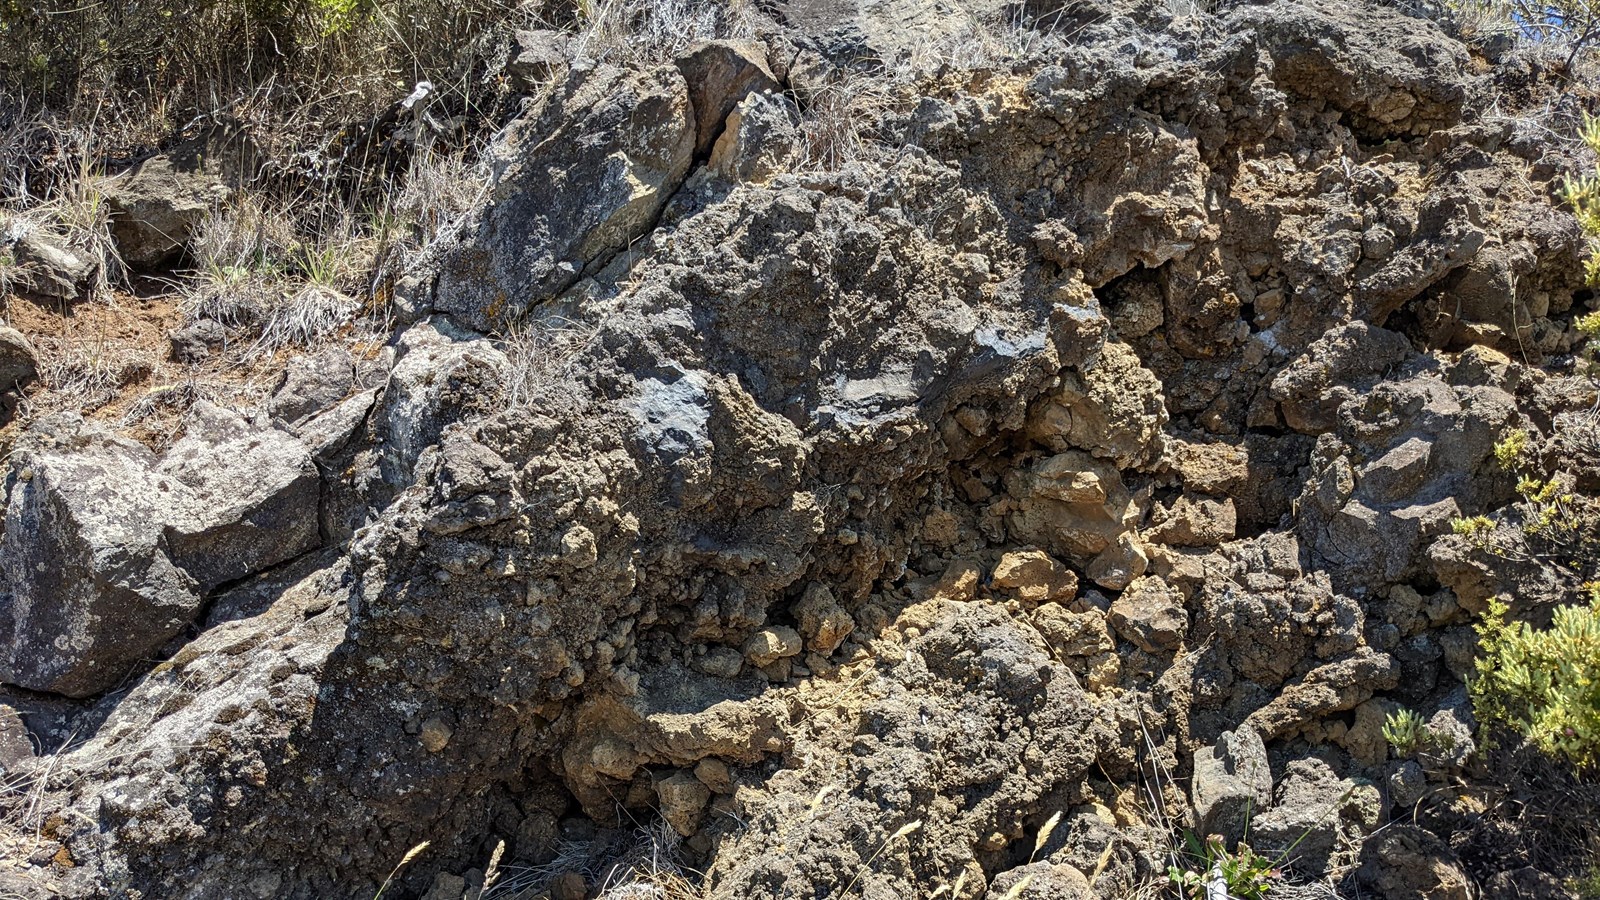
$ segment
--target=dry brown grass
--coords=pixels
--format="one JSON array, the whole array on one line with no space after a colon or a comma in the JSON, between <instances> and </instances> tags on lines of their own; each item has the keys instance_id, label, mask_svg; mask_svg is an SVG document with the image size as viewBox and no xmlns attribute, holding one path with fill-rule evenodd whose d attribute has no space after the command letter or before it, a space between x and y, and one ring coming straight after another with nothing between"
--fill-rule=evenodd
<instances>
[{"instance_id":1,"label":"dry brown grass","mask_svg":"<svg viewBox=\"0 0 1600 900\"><path fill-rule=\"evenodd\" d=\"M499 347L511 363L505 386L505 404L511 408L519 408L549 397L552 391L558 391L575 376L577 359L586 351L599 334L598 323L580 323L558 318L549 320L516 323L498 339Z\"/></svg>"},{"instance_id":2,"label":"dry brown grass","mask_svg":"<svg viewBox=\"0 0 1600 900\"><path fill-rule=\"evenodd\" d=\"M576 4L577 52L580 56L619 62L650 63L668 60L698 41L720 38L740 39L753 36L757 10L751 0L726 0L719 2L704 0L579 0Z\"/></svg>"},{"instance_id":3,"label":"dry brown grass","mask_svg":"<svg viewBox=\"0 0 1600 900\"><path fill-rule=\"evenodd\" d=\"M568 873L577 873L595 888L597 900L702 900L704 893L699 885L699 875L682 863L681 839L667 823L657 820L638 829L632 841L619 853L607 853L599 846L572 842L563 843L551 859L540 865L503 867L504 878L483 890L480 900L532 900L543 896L554 879Z\"/></svg>"}]
</instances>

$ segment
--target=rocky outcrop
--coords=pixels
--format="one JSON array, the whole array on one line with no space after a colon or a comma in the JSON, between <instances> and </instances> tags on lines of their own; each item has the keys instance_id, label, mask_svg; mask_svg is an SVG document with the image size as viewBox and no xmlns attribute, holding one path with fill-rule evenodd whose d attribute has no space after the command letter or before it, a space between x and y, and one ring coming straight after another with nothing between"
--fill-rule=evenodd
<instances>
[{"instance_id":1,"label":"rocky outcrop","mask_svg":"<svg viewBox=\"0 0 1600 900\"><path fill-rule=\"evenodd\" d=\"M4 542L6 682L86 698L133 679L83 715L83 744L43 761L48 834L74 865L42 864L61 896L367 898L425 840L388 889L398 896L469 897L488 857L560 869L536 889L580 897L622 870L629 822L661 821L717 897L1130 895L1165 872L1172 823L1254 840L1311 879L1344 873L1393 896L1465 889L1465 876L1429 833L1386 822L1395 800L1458 790L1466 757L1391 761L1381 724L1403 702L1470 746L1456 681L1471 663L1470 611L1505 586L1453 519L1504 511L1517 494L1493 450L1512 427L1531 430L1529 460L1587 459L1578 390L1535 359L1570 349L1581 256L1528 152L1480 112L1491 91L1464 47L1425 22L1376 5L1281 2L1230 7L1204 28L1147 6L1106 2L965 9L1019 23L1034 50L1000 64L917 67L872 114L878 150L821 172L822 95L927 38L962 34L934 4L783 4L761 40L696 45L671 65L628 67L573 57L554 34L519 37L515 72L533 101L496 140L485 196L399 285L398 331L381 351L297 358L257 419L202 408L165 457L87 426L36 426L14 461ZM1527 555L1554 597L1580 581ZM1519 363L1489 348L1510 342L1530 349Z\"/></svg>"},{"instance_id":2,"label":"rocky outcrop","mask_svg":"<svg viewBox=\"0 0 1600 900\"><path fill-rule=\"evenodd\" d=\"M500 327L517 320L529 309L560 294L587 274L592 274L651 230L667 201L687 174L697 142L695 111L684 78L673 68L634 73L604 66L574 71L537 114L519 120L499 144L490 198L461 229L467 239L445 252L431 281L419 288L423 302L477 328Z\"/></svg>"},{"instance_id":3,"label":"rocky outcrop","mask_svg":"<svg viewBox=\"0 0 1600 900\"><path fill-rule=\"evenodd\" d=\"M941 605L937 601L906 611L903 626L929 628L925 635L906 644L904 661L884 671L886 691L848 710L857 730L819 735L820 741L802 748L820 759L845 759L843 769L799 768L762 787L743 803L751 828L728 829L716 868L708 874L713 896L765 898L834 894L860 873L858 885L869 894L925 895L998 855L1014 842L1031 843L1044 819L1045 798L1072 792L1094 755L1096 726L1072 675L1051 661L1038 639L990 607ZM982 797L967 794L967 785L985 785ZM847 742L824 754L825 741Z\"/></svg>"},{"instance_id":4,"label":"rocky outcrop","mask_svg":"<svg viewBox=\"0 0 1600 900\"><path fill-rule=\"evenodd\" d=\"M74 418L59 418L35 429L21 449L6 511L3 560L6 682L80 698L104 692L195 620L211 590L319 547L318 506L320 482L305 447L284 432L255 428L237 417L203 405L194 413L188 435L160 460L141 445Z\"/></svg>"},{"instance_id":5,"label":"rocky outcrop","mask_svg":"<svg viewBox=\"0 0 1600 900\"><path fill-rule=\"evenodd\" d=\"M172 562L162 540L162 523L188 510L193 494L174 478L156 473L154 456L141 445L69 419L36 434L34 445L23 449L6 511L2 563L8 590L4 607L5 682L82 698L117 685L138 659L153 652L192 620L202 604L192 579Z\"/></svg>"},{"instance_id":6,"label":"rocky outcrop","mask_svg":"<svg viewBox=\"0 0 1600 900\"><path fill-rule=\"evenodd\" d=\"M215 173L221 159L207 159L203 151L191 149L175 155L161 154L148 158L127 171L105 181L104 189L111 212L111 231L121 257L127 264L139 268L150 268L172 260L182 252L206 215L215 210L231 196L231 190Z\"/></svg>"}]
</instances>

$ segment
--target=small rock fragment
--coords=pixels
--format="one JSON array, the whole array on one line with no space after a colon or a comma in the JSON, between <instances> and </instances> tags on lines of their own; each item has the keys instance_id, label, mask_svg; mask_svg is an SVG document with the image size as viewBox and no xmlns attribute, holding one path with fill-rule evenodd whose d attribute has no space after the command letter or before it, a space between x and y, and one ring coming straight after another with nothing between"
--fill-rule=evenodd
<instances>
[{"instance_id":1,"label":"small rock fragment","mask_svg":"<svg viewBox=\"0 0 1600 900\"><path fill-rule=\"evenodd\" d=\"M1115 649L1115 642L1107 631L1105 615L1098 610L1075 612L1057 604L1047 604L1033 613L1032 622L1057 653L1066 658L1094 656Z\"/></svg>"},{"instance_id":2,"label":"small rock fragment","mask_svg":"<svg viewBox=\"0 0 1600 900\"><path fill-rule=\"evenodd\" d=\"M338 347L332 347L316 354L300 355L290 360L269 405L269 410L273 418L289 424L297 423L334 406L346 397L353 386L355 374L354 362L348 351Z\"/></svg>"},{"instance_id":3,"label":"small rock fragment","mask_svg":"<svg viewBox=\"0 0 1600 900\"><path fill-rule=\"evenodd\" d=\"M808 649L825 656L837 648L853 630L856 624L852 616L838 604L831 591L821 583L813 582L807 588L800 602L795 606L794 613L799 623L799 631L805 638Z\"/></svg>"},{"instance_id":4,"label":"small rock fragment","mask_svg":"<svg viewBox=\"0 0 1600 900\"><path fill-rule=\"evenodd\" d=\"M703 674L721 678L733 678L738 676L744 665L744 655L730 647L716 646L708 649L705 655L696 659L693 664L694 668Z\"/></svg>"},{"instance_id":5,"label":"small rock fragment","mask_svg":"<svg viewBox=\"0 0 1600 900\"><path fill-rule=\"evenodd\" d=\"M444 872L440 872L434 879L427 892L421 900L463 900L467 891L467 881L462 877Z\"/></svg>"},{"instance_id":6,"label":"small rock fragment","mask_svg":"<svg viewBox=\"0 0 1600 900\"><path fill-rule=\"evenodd\" d=\"M550 887L550 893L552 900L585 900L588 896L588 888L587 883L582 875L576 872L567 872L552 880Z\"/></svg>"},{"instance_id":7,"label":"small rock fragment","mask_svg":"<svg viewBox=\"0 0 1600 900\"><path fill-rule=\"evenodd\" d=\"M697 831L702 820L711 795L710 789L696 777L687 773L679 772L656 783L655 787L660 806L661 815L680 836L688 837Z\"/></svg>"},{"instance_id":8,"label":"small rock fragment","mask_svg":"<svg viewBox=\"0 0 1600 900\"><path fill-rule=\"evenodd\" d=\"M1233 499L1192 498L1180 495L1170 506L1158 507L1152 514L1152 524L1144 533L1151 541L1178 547L1203 547L1219 545L1235 537L1237 518Z\"/></svg>"},{"instance_id":9,"label":"small rock fragment","mask_svg":"<svg viewBox=\"0 0 1600 900\"><path fill-rule=\"evenodd\" d=\"M996 586L1012 590L1018 598L1031 605L1050 600L1069 602L1079 586L1074 573L1048 554L1038 549L1007 552L996 565L990 580Z\"/></svg>"},{"instance_id":10,"label":"small rock fragment","mask_svg":"<svg viewBox=\"0 0 1600 900\"><path fill-rule=\"evenodd\" d=\"M222 324L213 319L201 318L168 333L171 355L174 360L187 364L198 364L225 345L226 331Z\"/></svg>"},{"instance_id":11,"label":"small rock fragment","mask_svg":"<svg viewBox=\"0 0 1600 900\"><path fill-rule=\"evenodd\" d=\"M694 771L695 776L712 791L718 794L732 794L734 786L729 766L721 760L713 757L707 757L696 764Z\"/></svg>"},{"instance_id":12,"label":"small rock fragment","mask_svg":"<svg viewBox=\"0 0 1600 900\"><path fill-rule=\"evenodd\" d=\"M22 235L13 246L11 251L17 267L15 279L21 289L42 297L70 301L79 299L98 267L86 253L68 246L66 242L46 231L33 229Z\"/></svg>"},{"instance_id":13,"label":"small rock fragment","mask_svg":"<svg viewBox=\"0 0 1600 900\"><path fill-rule=\"evenodd\" d=\"M442 719L438 717L432 717L422 723L419 735L419 739L425 749L431 753L438 753L447 746L453 735L453 728Z\"/></svg>"},{"instance_id":14,"label":"small rock fragment","mask_svg":"<svg viewBox=\"0 0 1600 900\"><path fill-rule=\"evenodd\" d=\"M1111 606L1107 619L1120 635L1148 652L1154 653L1175 651L1181 645L1187 633L1189 621L1179 594L1157 576L1145 576L1133 581Z\"/></svg>"},{"instance_id":15,"label":"small rock fragment","mask_svg":"<svg viewBox=\"0 0 1600 900\"><path fill-rule=\"evenodd\" d=\"M753 666L764 667L778 660L798 655L803 649L803 642L800 636L794 629L783 626L773 626L759 630L747 640L743 648L745 657Z\"/></svg>"},{"instance_id":16,"label":"small rock fragment","mask_svg":"<svg viewBox=\"0 0 1600 900\"><path fill-rule=\"evenodd\" d=\"M564 32L546 29L516 30L510 59L506 66L506 73L511 78L513 89L523 93L535 91L567 64L571 51L571 36Z\"/></svg>"},{"instance_id":17,"label":"small rock fragment","mask_svg":"<svg viewBox=\"0 0 1600 900\"><path fill-rule=\"evenodd\" d=\"M702 156L708 152L735 107L750 94L770 93L779 90L779 84L766 66L763 49L758 46L718 40L701 43L679 58L676 63L686 82L697 125L695 153Z\"/></svg>"}]
</instances>

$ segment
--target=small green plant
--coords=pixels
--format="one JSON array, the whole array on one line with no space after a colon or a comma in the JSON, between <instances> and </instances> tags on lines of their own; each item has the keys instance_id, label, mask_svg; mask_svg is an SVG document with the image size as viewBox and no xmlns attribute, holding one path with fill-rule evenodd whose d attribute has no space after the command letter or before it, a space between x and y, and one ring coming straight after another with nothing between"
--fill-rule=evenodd
<instances>
[{"instance_id":1,"label":"small green plant","mask_svg":"<svg viewBox=\"0 0 1600 900\"><path fill-rule=\"evenodd\" d=\"M1397 756L1402 759L1412 757L1422 753L1451 750L1455 744L1453 736L1436 731L1415 711L1402 707L1387 715L1381 730L1383 737L1394 749Z\"/></svg>"},{"instance_id":2,"label":"small green plant","mask_svg":"<svg viewBox=\"0 0 1600 900\"><path fill-rule=\"evenodd\" d=\"M1594 173L1570 177L1565 180L1562 191L1564 199L1571 205L1580 225L1590 240L1591 252L1586 269L1590 284L1600 284L1600 167ZM1583 125L1579 133L1583 143L1596 153L1600 155L1600 118L1585 114Z\"/></svg>"},{"instance_id":3,"label":"small green plant","mask_svg":"<svg viewBox=\"0 0 1600 900\"><path fill-rule=\"evenodd\" d=\"M1567 880L1565 887L1580 900L1600 900L1600 862L1591 861L1584 873Z\"/></svg>"},{"instance_id":4,"label":"small green plant","mask_svg":"<svg viewBox=\"0 0 1600 900\"><path fill-rule=\"evenodd\" d=\"M1395 751L1398 757L1405 758L1415 755L1417 751L1423 747L1428 735L1426 724L1419 714L1408 708L1402 708L1388 714L1382 727L1382 735Z\"/></svg>"},{"instance_id":5,"label":"small green plant","mask_svg":"<svg viewBox=\"0 0 1600 900\"><path fill-rule=\"evenodd\" d=\"M1597 357L1596 337L1600 337L1600 312L1592 312L1574 319L1575 329L1587 340L1579 354L1579 369L1582 374L1595 375L1600 373L1600 361ZM1594 282L1595 268L1600 255L1590 258L1590 281Z\"/></svg>"},{"instance_id":6,"label":"small green plant","mask_svg":"<svg viewBox=\"0 0 1600 900\"><path fill-rule=\"evenodd\" d=\"M1492 449L1499 468L1517 476L1516 490L1523 502L1512 520L1518 525L1528 544L1520 549L1495 538L1495 521L1485 516L1453 519L1451 524L1453 533L1471 538L1475 546L1509 558L1526 556L1570 559L1575 553L1581 556L1588 542L1583 531L1590 500L1573 493L1571 478L1560 474L1549 478L1539 466L1531 435L1526 429L1511 429Z\"/></svg>"},{"instance_id":7,"label":"small green plant","mask_svg":"<svg viewBox=\"0 0 1600 900\"><path fill-rule=\"evenodd\" d=\"M1202 841L1192 832L1186 830L1185 839L1190 866L1170 865L1168 871L1168 878L1182 896L1191 900L1204 900L1208 896L1207 885L1219 879L1225 887L1229 896L1238 900L1263 900L1281 877L1280 861L1258 853L1242 840L1234 851L1228 851L1221 835L1210 835Z\"/></svg>"},{"instance_id":8,"label":"small green plant","mask_svg":"<svg viewBox=\"0 0 1600 900\"><path fill-rule=\"evenodd\" d=\"M1575 499L1574 494L1562 490L1562 483L1557 479L1545 479L1522 477L1517 486L1518 493L1533 507L1532 514L1523 529L1531 535L1561 536L1561 532L1576 532L1581 526L1581 522L1575 513L1573 506Z\"/></svg>"},{"instance_id":9,"label":"small green plant","mask_svg":"<svg viewBox=\"0 0 1600 900\"><path fill-rule=\"evenodd\" d=\"M1495 444L1493 450L1496 460L1502 469L1509 471L1515 470L1527 451L1529 442L1529 435L1527 431L1519 428L1509 431L1502 440Z\"/></svg>"},{"instance_id":10,"label":"small green plant","mask_svg":"<svg viewBox=\"0 0 1600 900\"><path fill-rule=\"evenodd\" d=\"M1509 605L1494 599L1478 628L1480 653L1468 688L1479 720L1504 725L1523 735L1543 751L1584 769L1600 764L1600 584L1588 584L1589 604L1557 608L1550 628L1537 630L1524 622L1508 622Z\"/></svg>"}]
</instances>

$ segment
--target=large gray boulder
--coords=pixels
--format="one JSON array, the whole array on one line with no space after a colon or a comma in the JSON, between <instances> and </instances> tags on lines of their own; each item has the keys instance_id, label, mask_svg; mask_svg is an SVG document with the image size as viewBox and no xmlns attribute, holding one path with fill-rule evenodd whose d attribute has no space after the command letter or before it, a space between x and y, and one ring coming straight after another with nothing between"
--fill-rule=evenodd
<instances>
[{"instance_id":1,"label":"large gray boulder","mask_svg":"<svg viewBox=\"0 0 1600 900\"><path fill-rule=\"evenodd\" d=\"M253 427L242 418L203 402L192 415L189 433L169 451L157 470L191 489L194 498L185 514L168 520L164 532L174 562L188 572L204 592L305 553L320 544L318 506L322 484L307 447L288 433L271 428Z\"/></svg>"},{"instance_id":2,"label":"large gray boulder","mask_svg":"<svg viewBox=\"0 0 1600 900\"><path fill-rule=\"evenodd\" d=\"M321 412L332 408L347 396L356 381L354 361L349 352L339 347L331 347L317 353L298 356L289 361L269 405L269 410L275 419L291 424L300 423Z\"/></svg>"},{"instance_id":3,"label":"large gray boulder","mask_svg":"<svg viewBox=\"0 0 1600 900\"><path fill-rule=\"evenodd\" d=\"M319 508L321 481L304 444L281 430L253 427L237 416L202 403L192 418L188 434L161 460L144 446L72 417L48 420L26 435L13 463L14 480L6 512L0 566L9 595L0 595L0 680L34 690L84 697L108 690L195 619L212 590L300 555L320 545Z\"/></svg>"},{"instance_id":4,"label":"large gray boulder","mask_svg":"<svg viewBox=\"0 0 1600 900\"><path fill-rule=\"evenodd\" d=\"M127 264L140 268L155 267L172 259L182 251L207 213L215 209L229 197L230 189L218 179L205 171L200 159L184 154L174 156L162 154L149 158L128 171L106 181L103 186L112 212L111 228L120 254Z\"/></svg>"},{"instance_id":5,"label":"large gray boulder","mask_svg":"<svg viewBox=\"0 0 1600 900\"><path fill-rule=\"evenodd\" d=\"M154 455L143 446L84 423L63 420L22 447L13 461L14 478L0 548L0 565L11 594L0 599L0 680L31 689L83 698L114 686L138 660L155 650L192 620L202 604L192 577L174 565L164 550L161 522L185 516L196 500L186 485L174 477L154 471Z\"/></svg>"},{"instance_id":6,"label":"large gray boulder","mask_svg":"<svg viewBox=\"0 0 1600 900\"><path fill-rule=\"evenodd\" d=\"M483 330L513 321L529 308L556 296L647 233L689 170L697 139L695 114L684 78L674 67L632 73L604 65L575 70L539 113L514 123L496 150L489 198L463 226L461 242L443 251L434 282L432 306Z\"/></svg>"},{"instance_id":7,"label":"large gray boulder","mask_svg":"<svg viewBox=\"0 0 1600 900\"><path fill-rule=\"evenodd\" d=\"M97 272L98 265L89 255L68 245L66 241L45 230L29 227L10 243L9 251L17 268L14 278L18 286L25 291L46 298L71 301L78 300ZM0 235L0 247L6 243L5 235Z\"/></svg>"},{"instance_id":8,"label":"large gray boulder","mask_svg":"<svg viewBox=\"0 0 1600 900\"><path fill-rule=\"evenodd\" d=\"M1194 755L1191 794L1201 834L1222 834L1229 842L1239 840L1250 827L1251 818L1265 809L1271 800L1272 776L1266 750L1259 733L1249 727L1241 727L1235 731L1224 732L1213 746L1200 748Z\"/></svg>"}]
</instances>

